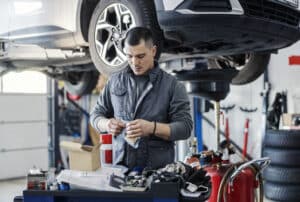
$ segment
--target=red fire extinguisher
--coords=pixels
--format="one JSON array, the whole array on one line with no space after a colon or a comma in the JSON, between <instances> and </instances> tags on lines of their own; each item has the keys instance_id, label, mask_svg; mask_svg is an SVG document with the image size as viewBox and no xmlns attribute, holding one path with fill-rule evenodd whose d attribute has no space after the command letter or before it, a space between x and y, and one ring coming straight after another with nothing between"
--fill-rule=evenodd
<instances>
[{"instance_id":1,"label":"red fire extinguisher","mask_svg":"<svg viewBox=\"0 0 300 202\"><path fill-rule=\"evenodd\" d=\"M254 202L256 198L255 191L258 187L261 188L262 184L262 179L260 173L270 162L269 158L261 158L263 159L252 160L252 161L235 164L225 164L223 163L211 164L205 167L205 169L211 178L212 186L211 195L208 202L225 202L224 197L226 197L226 202ZM262 189L260 189L261 194L260 199L263 200L263 196ZM260 176L257 180L256 176Z\"/></svg>"}]
</instances>

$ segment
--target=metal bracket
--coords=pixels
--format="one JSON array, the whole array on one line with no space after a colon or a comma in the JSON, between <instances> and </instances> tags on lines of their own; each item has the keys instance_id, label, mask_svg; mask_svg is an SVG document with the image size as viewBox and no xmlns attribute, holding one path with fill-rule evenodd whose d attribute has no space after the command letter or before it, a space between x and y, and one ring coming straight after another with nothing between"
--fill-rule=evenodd
<instances>
[{"instance_id":1,"label":"metal bracket","mask_svg":"<svg viewBox=\"0 0 300 202\"><path fill-rule=\"evenodd\" d=\"M0 39L0 58L5 58L7 56L8 52L8 40L2 39Z\"/></svg>"}]
</instances>

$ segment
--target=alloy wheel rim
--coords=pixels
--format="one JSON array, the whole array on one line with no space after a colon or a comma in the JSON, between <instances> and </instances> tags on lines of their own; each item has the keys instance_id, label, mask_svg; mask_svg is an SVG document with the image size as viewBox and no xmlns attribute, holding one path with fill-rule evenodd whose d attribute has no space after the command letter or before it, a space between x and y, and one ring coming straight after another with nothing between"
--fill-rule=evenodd
<instances>
[{"instance_id":1,"label":"alloy wheel rim","mask_svg":"<svg viewBox=\"0 0 300 202\"><path fill-rule=\"evenodd\" d=\"M113 68L117 68L127 63L127 58L122 49L122 43L128 30L136 26L136 23L133 15L129 8L124 5L125 4L116 3L112 4L105 8L99 16L97 20L94 38L96 46L96 50L99 57L105 64Z\"/></svg>"}]
</instances>

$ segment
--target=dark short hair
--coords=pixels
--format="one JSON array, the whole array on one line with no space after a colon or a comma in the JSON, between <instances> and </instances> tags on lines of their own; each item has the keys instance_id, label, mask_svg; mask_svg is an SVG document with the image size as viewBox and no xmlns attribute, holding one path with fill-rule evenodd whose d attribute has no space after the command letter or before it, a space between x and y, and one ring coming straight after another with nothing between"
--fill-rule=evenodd
<instances>
[{"instance_id":1,"label":"dark short hair","mask_svg":"<svg viewBox=\"0 0 300 202\"><path fill-rule=\"evenodd\" d=\"M133 46L137 45L143 40L147 43L151 42L153 45L153 36L151 30L145 27L135 27L131 29L126 33L126 36L124 42L131 46Z\"/></svg>"}]
</instances>

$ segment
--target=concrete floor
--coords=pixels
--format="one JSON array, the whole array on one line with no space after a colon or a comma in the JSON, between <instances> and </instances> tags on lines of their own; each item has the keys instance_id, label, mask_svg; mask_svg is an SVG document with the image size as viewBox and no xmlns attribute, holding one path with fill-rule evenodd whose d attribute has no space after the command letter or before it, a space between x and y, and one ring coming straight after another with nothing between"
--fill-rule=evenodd
<instances>
[{"instance_id":1,"label":"concrete floor","mask_svg":"<svg viewBox=\"0 0 300 202\"><path fill-rule=\"evenodd\" d=\"M22 191L26 188L26 178L21 178L23 179L16 179L10 180L0 181L0 201L3 202L13 202L14 197L18 195L22 195Z\"/></svg>"},{"instance_id":2,"label":"concrete floor","mask_svg":"<svg viewBox=\"0 0 300 202\"><path fill-rule=\"evenodd\" d=\"M10 180L0 181L0 202L13 202L13 198L18 195L22 195L22 191L26 188L26 178L21 178L23 179L16 179ZM265 199L264 202L272 202L272 201Z\"/></svg>"}]
</instances>

